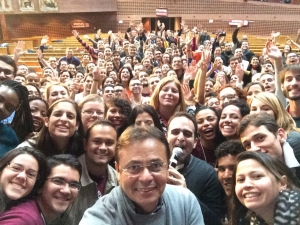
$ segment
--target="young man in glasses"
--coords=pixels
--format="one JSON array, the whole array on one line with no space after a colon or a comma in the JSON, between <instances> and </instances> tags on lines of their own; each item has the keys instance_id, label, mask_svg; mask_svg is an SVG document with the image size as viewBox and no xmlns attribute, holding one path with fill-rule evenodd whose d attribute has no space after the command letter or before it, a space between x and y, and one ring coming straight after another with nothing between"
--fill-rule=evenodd
<instances>
[{"instance_id":1,"label":"young man in glasses","mask_svg":"<svg viewBox=\"0 0 300 225\"><path fill-rule=\"evenodd\" d=\"M204 224L201 209L194 195L188 189L171 185L167 185L170 151L167 142L163 133L154 127L135 127L131 126L124 131L117 142L115 158L116 162L115 166L118 174L119 186L115 188L107 195L99 199L94 206L88 209L81 220L80 225L113 224L179 224L200 225Z\"/></svg>"},{"instance_id":2,"label":"young man in glasses","mask_svg":"<svg viewBox=\"0 0 300 225\"><path fill-rule=\"evenodd\" d=\"M67 221L63 220L62 216L75 200L81 187L80 183L81 169L81 165L74 155L62 154L60 155L56 155L52 157L47 161L48 173L46 180L42 188L38 191L36 199L18 205L12 208L0 216L0 224L16 224L20 225L33 224L64 224L71 224Z\"/></svg>"}]
</instances>

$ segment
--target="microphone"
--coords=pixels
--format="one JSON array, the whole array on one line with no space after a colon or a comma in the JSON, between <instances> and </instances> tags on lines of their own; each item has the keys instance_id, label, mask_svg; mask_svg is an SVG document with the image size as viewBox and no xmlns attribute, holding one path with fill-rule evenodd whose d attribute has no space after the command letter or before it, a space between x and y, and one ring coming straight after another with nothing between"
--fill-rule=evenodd
<instances>
[{"instance_id":1,"label":"microphone","mask_svg":"<svg viewBox=\"0 0 300 225\"><path fill-rule=\"evenodd\" d=\"M174 147L173 152L172 150L172 155L170 159L170 163L169 166L172 166L174 168L177 166L179 158L180 158L183 153L182 149L179 147Z\"/></svg>"}]
</instances>

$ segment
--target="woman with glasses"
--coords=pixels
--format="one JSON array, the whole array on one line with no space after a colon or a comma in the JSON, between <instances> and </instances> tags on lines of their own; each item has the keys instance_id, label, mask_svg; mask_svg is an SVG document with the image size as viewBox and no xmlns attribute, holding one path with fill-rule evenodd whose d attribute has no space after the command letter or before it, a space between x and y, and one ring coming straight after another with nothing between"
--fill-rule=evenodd
<instances>
[{"instance_id":1,"label":"woman with glasses","mask_svg":"<svg viewBox=\"0 0 300 225\"><path fill-rule=\"evenodd\" d=\"M66 211L72 204L77 196L81 187L80 182L80 178L82 170L80 163L74 155L62 154L49 158L44 167L48 167L47 172L44 176L46 180L43 185L38 191L36 198L11 208L11 209L0 216L0 224L14 224L23 225L28 224L33 225L60 224L71 224L64 215L68 214Z\"/></svg>"},{"instance_id":2,"label":"woman with glasses","mask_svg":"<svg viewBox=\"0 0 300 225\"><path fill-rule=\"evenodd\" d=\"M104 118L104 114L105 108L104 103L100 96L96 94L92 94L83 98L79 104L78 105L79 108L81 113L81 121L83 126L84 134L88 128L94 121L99 120Z\"/></svg>"},{"instance_id":3,"label":"woman with glasses","mask_svg":"<svg viewBox=\"0 0 300 225\"><path fill-rule=\"evenodd\" d=\"M196 157L200 159L205 161L215 167L216 159L215 154L215 150L220 143L225 140L220 131L218 126L220 117L216 109L206 106L200 106L195 113L195 117L197 124L197 132L199 137L197 143L196 147L193 149L192 154Z\"/></svg>"},{"instance_id":4,"label":"woman with glasses","mask_svg":"<svg viewBox=\"0 0 300 225\"><path fill-rule=\"evenodd\" d=\"M39 151L32 148L26 147L20 147L12 150L5 154L0 160L0 219L1 217L1 213L13 206L23 201L30 199L36 195L38 190L43 184L45 180L47 170L45 164L46 166L46 159L44 155ZM0 224L6 224L1 222L1 218L0 220Z\"/></svg>"},{"instance_id":5,"label":"woman with glasses","mask_svg":"<svg viewBox=\"0 0 300 225\"><path fill-rule=\"evenodd\" d=\"M227 85L222 86L217 92L221 107L224 103L229 102L235 100L242 100L247 101L247 99L244 93L241 89L236 87L229 84L225 84Z\"/></svg>"}]
</instances>

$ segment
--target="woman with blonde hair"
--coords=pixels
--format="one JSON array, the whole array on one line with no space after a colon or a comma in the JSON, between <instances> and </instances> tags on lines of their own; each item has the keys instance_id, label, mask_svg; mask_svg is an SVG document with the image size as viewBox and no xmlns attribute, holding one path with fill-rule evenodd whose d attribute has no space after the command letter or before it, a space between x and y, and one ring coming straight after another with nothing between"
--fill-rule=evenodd
<instances>
[{"instance_id":1,"label":"woman with blonde hair","mask_svg":"<svg viewBox=\"0 0 300 225\"><path fill-rule=\"evenodd\" d=\"M150 105L154 107L154 108L157 112L160 119L161 124L165 133L166 134L168 121L175 112L181 111L185 111L186 109L185 101L184 100L182 88L180 83L177 78L174 78L169 76L164 78L159 82L154 91L151 97L150 101Z\"/></svg>"},{"instance_id":2,"label":"woman with blonde hair","mask_svg":"<svg viewBox=\"0 0 300 225\"><path fill-rule=\"evenodd\" d=\"M51 83L47 85L45 91L45 96L47 103L48 101L49 106L55 101L59 99L60 99L64 98L69 99L70 97L69 89L68 89L67 85L60 83Z\"/></svg>"},{"instance_id":3,"label":"woman with blonde hair","mask_svg":"<svg viewBox=\"0 0 300 225\"><path fill-rule=\"evenodd\" d=\"M81 119L83 127L85 133L88 128L94 121L99 120L104 118L104 114L105 108L103 99L98 95L96 94L92 94L85 97L79 102L78 106L81 113Z\"/></svg>"},{"instance_id":4,"label":"woman with blonde hair","mask_svg":"<svg viewBox=\"0 0 300 225\"><path fill-rule=\"evenodd\" d=\"M250 102L249 100L250 114L252 113L265 112L271 115L276 121L279 126L280 127L284 129L286 133L290 133L292 131L300 132L300 129L296 127L296 125L293 119L288 113L276 95L272 93L266 92L256 94Z\"/></svg>"}]
</instances>

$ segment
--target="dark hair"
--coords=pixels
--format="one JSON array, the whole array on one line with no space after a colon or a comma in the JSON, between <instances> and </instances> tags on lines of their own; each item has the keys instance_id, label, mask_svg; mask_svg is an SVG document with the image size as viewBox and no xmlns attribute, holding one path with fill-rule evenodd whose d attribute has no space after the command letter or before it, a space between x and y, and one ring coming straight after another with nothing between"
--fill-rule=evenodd
<instances>
[{"instance_id":1,"label":"dark hair","mask_svg":"<svg viewBox=\"0 0 300 225\"><path fill-rule=\"evenodd\" d=\"M247 127L251 125L256 127L265 126L267 129L269 131L275 135L275 137L279 128L280 128L275 119L270 115L264 112L260 113L258 113L250 114L246 116L241 120L238 130L238 134L240 135L244 132Z\"/></svg>"},{"instance_id":2,"label":"dark hair","mask_svg":"<svg viewBox=\"0 0 300 225\"><path fill-rule=\"evenodd\" d=\"M85 139L88 140L90 135L91 130L96 126L100 125L103 126L107 126L111 127L117 132L115 127L114 126L111 122L111 121L104 119L100 119L102 120L97 120L92 123L88 128L86 131L85 135Z\"/></svg>"},{"instance_id":3,"label":"dark hair","mask_svg":"<svg viewBox=\"0 0 300 225\"><path fill-rule=\"evenodd\" d=\"M141 62L141 58L139 56L135 55L134 57L133 55L133 60L135 57L136 61L137 59L140 64Z\"/></svg>"},{"instance_id":4,"label":"dark hair","mask_svg":"<svg viewBox=\"0 0 300 225\"><path fill-rule=\"evenodd\" d=\"M247 84L243 89L244 95L248 96L247 95L247 94L251 86L255 85L259 85L261 87L262 91L265 91L264 86L259 82L251 82Z\"/></svg>"},{"instance_id":5,"label":"dark hair","mask_svg":"<svg viewBox=\"0 0 300 225\"><path fill-rule=\"evenodd\" d=\"M254 55L250 58L250 62L247 68L247 71L251 71L252 67L253 69L251 62L253 58L257 58L259 61L259 57L255 55ZM260 62L257 67L254 69L259 73L260 73L262 68L262 65L261 67Z\"/></svg>"},{"instance_id":6,"label":"dark hair","mask_svg":"<svg viewBox=\"0 0 300 225\"><path fill-rule=\"evenodd\" d=\"M103 90L104 93L104 90L108 87L110 87L114 89L114 85L108 84L109 85L105 85L102 90Z\"/></svg>"},{"instance_id":7,"label":"dark hair","mask_svg":"<svg viewBox=\"0 0 300 225\"><path fill-rule=\"evenodd\" d=\"M131 69L128 67L122 67L119 71L117 75L117 78L118 82L122 83L120 82L122 82L121 78L121 74L124 69L127 69L129 71L130 77L128 81L128 85L129 87L129 83L132 78L133 78L133 74Z\"/></svg>"},{"instance_id":8,"label":"dark hair","mask_svg":"<svg viewBox=\"0 0 300 225\"><path fill-rule=\"evenodd\" d=\"M68 145L65 152L63 153L72 154L78 157L82 154L83 154L83 144L82 140L84 136L83 128L81 120L81 114L79 109L77 105L73 100L69 99L59 99L54 102L49 108L47 112L47 116L49 119L51 115L53 111L53 110L58 103L65 102L72 104L76 112L76 123L79 124L77 131L74 134L69 140ZM38 149L43 152L46 156L52 156L56 154L60 154L62 153L55 145L50 135L48 128L44 125L40 132L38 134L36 144L37 149Z\"/></svg>"},{"instance_id":9,"label":"dark hair","mask_svg":"<svg viewBox=\"0 0 300 225\"><path fill-rule=\"evenodd\" d=\"M228 88L232 88L236 93L239 99L246 101L247 101L247 97L245 96L243 91L239 88L231 85L232 84L227 84L221 87L217 90L218 99L220 100L220 93L223 89Z\"/></svg>"},{"instance_id":10,"label":"dark hair","mask_svg":"<svg viewBox=\"0 0 300 225\"><path fill-rule=\"evenodd\" d=\"M6 80L1 83L0 82L0 86L6 86L11 89L17 94L19 101L19 105L15 112L15 114L11 124L11 126L14 130L18 137L20 142L23 142L28 135L29 134L34 131L33 122L31 114L31 112L28 100L28 92L27 88L20 83L12 80Z\"/></svg>"},{"instance_id":11,"label":"dark hair","mask_svg":"<svg viewBox=\"0 0 300 225\"><path fill-rule=\"evenodd\" d=\"M214 97L217 98L217 93L213 91L209 92L206 92L205 94L205 98L212 97L210 98Z\"/></svg>"},{"instance_id":12,"label":"dark hair","mask_svg":"<svg viewBox=\"0 0 300 225\"><path fill-rule=\"evenodd\" d=\"M222 112L224 109L225 108L230 105L233 105L239 108L240 113L242 117L243 117L249 114L250 113L250 109L248 105L245 101L241 100L232 100L234 101L224 103L222 106Z\"/></svg>"},{"instance_id":13,"label":"dark hair","mask_svg":"<svg viewBox=\"0 0 300 225\"><path fill-rule=\"evenodd\" d=\"M282 68L279 73L279 76L281 84L283 84L284 83L285 75L287 72L290 72L294 74L300 74L300 65L298 64L290 64L292 65L288 65Z\"/></svg>"},{"instance_id":14,"label":"dark hair","mask_svg":"<svg viewBox=\"0 0 300 225\"><path fill-rule=\"evenodd\" d=\"M102 87L104 87L104 84L107 79L112 79L114 82L115 84L115 80L111 77L108 76L104 78L102 82Z\"/></svg>"},{"instance_id":15,"label":"dark hair","mask_svg":"<svg viewBox=\"0 0 300 225\"><path fill-rule=\"evenodd\" d=\"M230 154L231 155L235 156L244 151L246 151L245 150L240 140L229 140L220 144L215 151L215 155L217 160Z\"/></svg>"},{"instance_id":16,"label":"dark hair","mask_svg":"<svg viewBox=\"0 0 300 225\"><path fill-rule=\"evenodd\" d=\"M65 72L68 73L70 78L73 78L72 74L67 70L62 70L61 72L60 70L59 77Z\"/></svg>"},{"instance_id":17,"label":"dark hair","mask_svg":"<svg viewBox=\"0 0 300 225\"><path fill-rule=\"evenodd\" d=\"M46 109L48 112L49 106L47 102L47 101L42 98L38 96L31 96L29 97L28 98L28 102L34 101L35 100L39 100L43 102L46 106Z\"/></svg>"},{"instance_id":18,"label":"dark hair","mask_svg":"<svg viewBox=\"0 0 300 225\"><path fill-rule=\"evenodd\" d=\"M27 85L32 86L35 88L36 88L37 92L38 92L39 96L41 96L41 92L40 92L39 88L36 83L29 83L31 82L25 84L25 88Z\"/></svg>"},{"instance_id":19,"label":"dark hair","mask_svg":"<svg viewBox=\"0 0 300 225\"><path fill-rule=\"evenodd\" d=\"M252 159L256 161L260 164L274 176L278 182L281 178L284 174L287 178L287 188L294 189L295 187L293 180L293 175L291 171L283 162L276 158L272 157L265 153L259 152L246 151L239 154L237 158L237 167L240 162L248 159ZM241 203L238 199L235 192L236 180L236 169L233 175L233 182L231 194L231 199L232 198L229 217L231 222L230 224L240 224L239 221L242 217L243 219L247 213L248 209L243 205Z\"/></svg>"},{"instance_id":20,"label":"dark hair","mask_svg":"<svg viewBox=\"0 0 300 225\"><path fill-rule=\"evenodd\" d=\"M196 120L194 116L186 112L184 112L180 111L182 112L177 112L174 114L172 116L169 120L168 123L168 129L171 122L174 118L183 117L184 117L188 119L193 123L195 132L194 133L194 139L196 139L198 135L197 134L197 124Z\"/></svg>"},{"instance_id":21,"label":"dark hair","mask_svg":"<svg viewBox=\"0 0 300 225\"><path fill-rule=\"evenodd\" d=\"M4 55L0 55L0 61L2 61L9 65L13 67L14 71L12 71L14 76L15 76L18 69L17 70L17 66L15 62L10 56Z\"/></svg>"},{"instance_id":22,"label":"dark hair","mask_svg":"<svg viewBox=\"0 0 300 225\"><path fill-rule=\"evenodd\" d=\"M155 109L150 105L146 105L142 104L144 105L138 105L133 108L129 119L129 125L134 125L135 123L135 121L138 115L144 113L144 112L150 115L154 123L154 126L158 128L159 130L163 131L159 118Z\"/></svg>"},{"instance_id":23,"label":"dark hair","mask_svg":"<svg viewBox=\"0 0 300 225\"><path fill-rule=\"evenodd\" d=\"M139 127L129 126L121 135L118 140L116 147L116 151L115 158L116 162L119 162L120 151L126 146L130 145L130 144L138 142L139 143L146 140L153 139L157 140L163 144L165 148L166 158L167 156L168 163L169 165L169 160L171 152L169 148L169 145L166 138L164 133L155 127L149 126L145 126Z\"/></svg>"},{"instance_id":24,"label":"dark hair","mask_svg":"<svg viewBox=\"0 0 300 225\"><path fill-rule=\"evenodd\" d=\"M123 126L117 129L118 137L120 136L123 131L127 128L128 124L128 123L132 109L130 105L126 100L119 98L114 98L107 102L106 101L105 108L105 118L107 117L107 113L109 108L114 106L120 108L121 112L121 113L125 115L125 120Z\"/></svg>"},{"instance_id":25,"label":"dark hair","mask_svg":"<svg viewBox=\"0 0 300 225\"><path fill-rule=\"evenodd\" d=\"M196 109L195 114L195 118L196 120L196 115L203 110L209 109L210 110L214 112L217 117L217 118L216 135L215 140L217 143L217 144L221 143L227 139L222 135L222 134L219 128L218 123L219 125L220 115L220 111L215 109L215 108L208 106L202 105Z\"/></svg>"},{"instance_id":26,"label":"dark hair","mask_svg":"<svg viewBox=\"0 0 300 225\"><path fill-rule=\"evenodd\" d=\"M48 177L51 173L52 169L60 165L65 165L70 167L73 169L77 170L81 178L82 171L82 167L80 163L77 158L73 155L69 154L58 154L60 155L55 155L51 157L47 160L48 169L48 173L46 177Z\"/></svg>"},{"instance_id":27,"label":"dark hair","mask_svg":"<svg viewBox=\"0 0 300 225\"><path fill-rule=\"evenodd\" d=\"M26 147L21 147L13 149L9 151L1 158L0 159L0 174L7 165L9 163L16 157L23 154L27 154L30 155L35 158L38 164L39 168L38 173L38 177L32 190L28 195L23 197L22 199L14 201L10 201L6 202L9 204L4 205L0 204L0 212L2 212L9 207L10 207L26 200L33 197L37 194L38 189L40 189L44 183L46 179L47 170L46 161L46 157L39 151L33 148L25 146ZM1 197L2 198L3 196L6 201L7 201L6 196L2 192Z\"/></svg>"}]
</instances>

